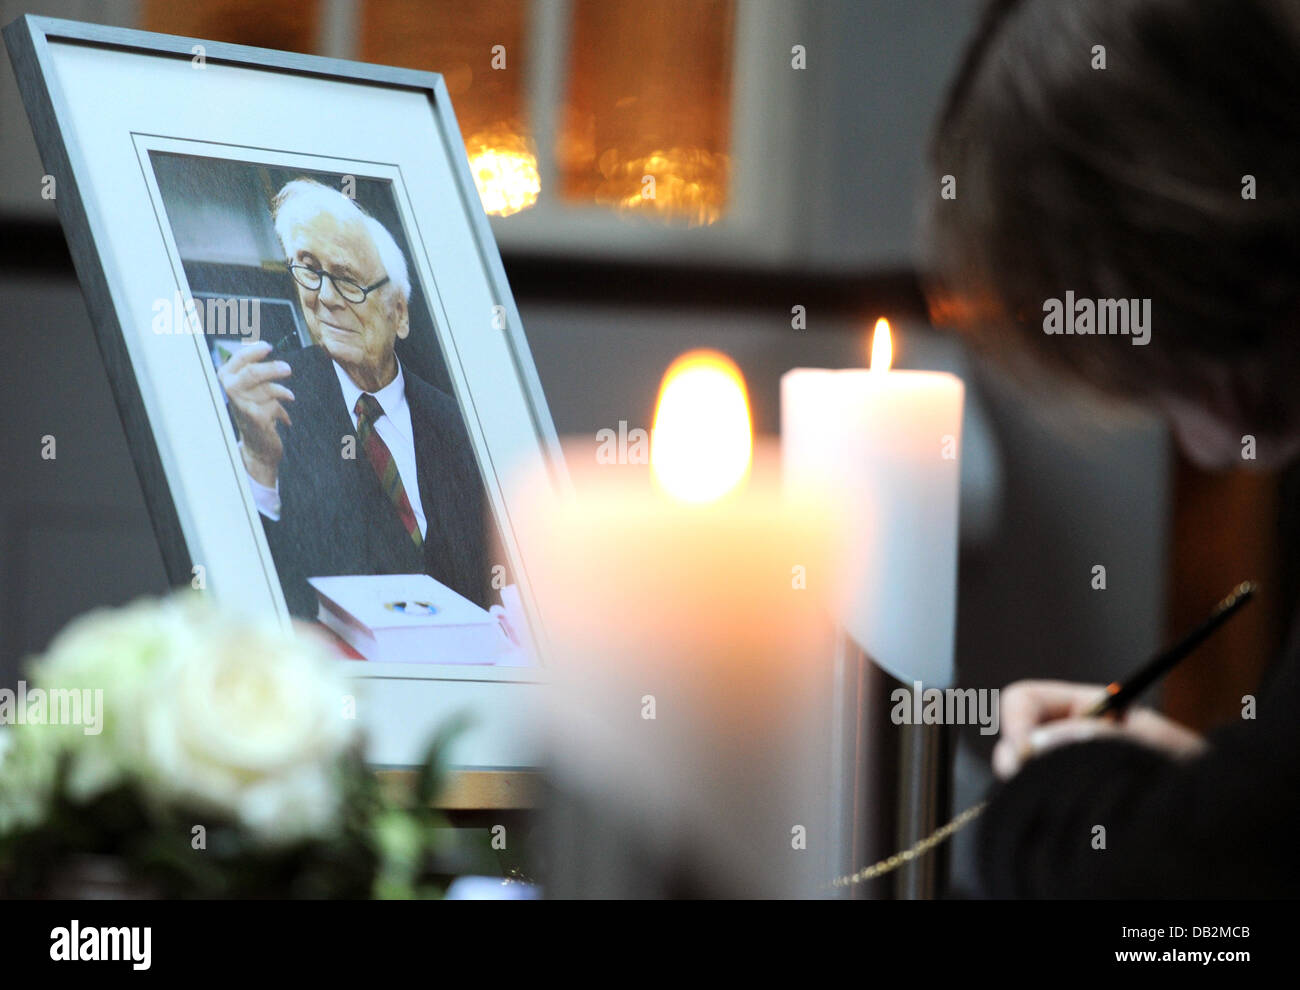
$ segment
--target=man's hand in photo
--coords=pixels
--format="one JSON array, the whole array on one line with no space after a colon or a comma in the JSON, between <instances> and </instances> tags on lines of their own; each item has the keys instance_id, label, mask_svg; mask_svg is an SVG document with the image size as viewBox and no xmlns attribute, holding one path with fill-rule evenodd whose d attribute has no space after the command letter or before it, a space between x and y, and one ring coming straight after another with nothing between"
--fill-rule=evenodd
<instances>
[{"instance_id":1,"label":"man's hand in photo","mask_svg":"<svg viewBox=\"0 0 1300 990\"><path fill-rule=\"evenodd\" d=\"M273 349L271 343L260 341L243 347L219 369L218 378L227 396L240 435L242 456L246 469L254 481L269 488L276 487L283 446L276 424L281 421L290 428L293 424L282 402L294 402L294 393L280 382L291 375L291 367L283 361L264 361Z\"/></svg>"}]
</instances>

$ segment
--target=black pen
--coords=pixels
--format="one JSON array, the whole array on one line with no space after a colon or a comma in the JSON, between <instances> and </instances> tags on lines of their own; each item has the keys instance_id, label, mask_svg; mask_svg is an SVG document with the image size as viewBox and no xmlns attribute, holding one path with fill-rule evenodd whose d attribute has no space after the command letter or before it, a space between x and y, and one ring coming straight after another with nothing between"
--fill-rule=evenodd
<instances>
[{"instance_id":1,"label":"black pen","mask_svg":"<svg viewBox=\"0 0 1300 990\"><path fill-rule=\"evenodd\" d=\"M1107 694L1098 703L1084 713L1084 717L1097 717L1121 712L1142 693L1193 651L1254 596L1257 586L1253 581L1244 581L1218 604L1207 619L1176 644L1159 653L1123 682L1113 682L1106 688Z\"/></svg>"}]
</instances>

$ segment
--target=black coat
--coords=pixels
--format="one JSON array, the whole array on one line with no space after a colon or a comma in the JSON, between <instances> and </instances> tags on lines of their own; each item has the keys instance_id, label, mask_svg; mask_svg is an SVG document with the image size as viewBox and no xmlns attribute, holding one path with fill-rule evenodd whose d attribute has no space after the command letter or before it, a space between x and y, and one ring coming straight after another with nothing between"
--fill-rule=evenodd
<instances>
[{"instance_id":1,"label":"black coat","mask_svg":"<svg viewBox=\"0 0 1300 990\"><path fill-rule=\"evenodd\" d=\"M1131 742L1104 740L1071 745L1034 759L996 793L979 825L978 856L983 895L992 897L1113 898L1247 898L1300 896L1300 854L1293 839L1300 800L1300 642L1293 634L1291 645L1257 698L1256 718L1236 720L1209 736L1210 752L1183 764ZM1094 849L1095 826L1105 826L1105 849Z\"/></svg>"},{"instance_id":2,"label":"black coat","mask_svg":"<svg viewBox=\"0 0 1300 990\"><path fill-rule=\"evenodd\" d=\"M313 619L317 612L315 593L306 582L308 577L423 572L487 608L490 565L488 560L486 496L470 441L454 399L403 368L405 391L411 415L420 496L427 527L423 548L418 550L400 521L359 441L330 357L316 345L284 356L293 373L284 383L294 392L295 401L285 404L294 426L278 425L285 448L279 471L280 521L262 520L290 613ZM354 458L345 457L344 437L353 437Z\"/></svg>"}]
</instances>

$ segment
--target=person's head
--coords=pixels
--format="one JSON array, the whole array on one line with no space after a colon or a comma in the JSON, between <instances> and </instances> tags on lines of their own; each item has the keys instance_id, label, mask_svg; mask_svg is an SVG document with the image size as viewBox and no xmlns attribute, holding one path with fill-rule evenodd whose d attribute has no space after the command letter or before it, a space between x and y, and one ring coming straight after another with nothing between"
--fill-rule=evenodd
<instances>
[{"instance_id":1,"label":"person's head","mask_svg":"<svg viewBox=\"0 0 1300 990\"><path fill-rule=\"evenodd\" d=\"M996 0L990 4L940 115L931 151L934 184L928 219L931 252L926 284L936 321L964 326L1002 356L1025 356L1114 393L1145 400L1167 413L1188 455L1203 464L1241 463L1243 435L1255 436L1259 459L1279 460L1300 450L1300 13L1298 0ZM955 198L940 197L944 175L955 179ZM1077 322L1095 333L1067 333Z\"/></svg>"},{"instance_id":2,"label":"person's head","mask_svg":"<svg viewBox=\"0 0 1300 990\"><path fill-rule=\"evenodd\" d=\"M347 196L313 180L302 178L287 182L271 204L274 227L288 258L310 335L361 387L390 377L394 369L394 342L408 335L410 283L405 258L391 233Z\"/></svg>"}]
</instances>

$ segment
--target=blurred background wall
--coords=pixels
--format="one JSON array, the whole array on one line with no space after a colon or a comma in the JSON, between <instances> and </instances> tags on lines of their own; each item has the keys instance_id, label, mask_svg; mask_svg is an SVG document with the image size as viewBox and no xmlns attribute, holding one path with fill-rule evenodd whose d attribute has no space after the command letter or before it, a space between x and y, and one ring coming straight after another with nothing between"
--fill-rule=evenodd
<instances>
[{"instance_id":1,"label":"blurred background wall","mask_svg":"<svg viewBox=\"0 0 1300 990\"><path fill-rule=\"evenodd\" d=\"M1026 675L1107 681L1157 646L1169 624L1186 625L1241 577L1278 578L1284 589L1231 630L1169 686L1175 713L1201 726L1229 714L1277 639L1286 575L1277 563L1278 483L1271 477L1206 478L1175 460L1162 425L1139 412L1102 413L1090 400L1063 396L1049 409L929 325L920 292L918 206L934 189L924 171L926 136L977 10L975 0L477 0L410 3L399 0L216 0L199 4L3 0L0 20L31 12L444 72L559 434L591 437L604 427L649 425L659 377L674 355L694 346L715 346L732 355L749 379L758 430L776 432L778 377L794 366L862 366L874 317L887 314L900 334L899 365L953 369L968 379L957 661L962 685L992 688ZM16 681L23 657L42 648L63 623L86 609L165 589L167 582L119 421L52 206L40 198L42 168L7 64L0 68L0 339L4 340L0 508L0 685ZM959 738L952 802L962 807L986 785L989 740L972 732ZM969 868L960 842L952 854L951 890L963 890ZM649 205L639 194L642 174L654 169L659 193ZM41 436L57 436L57 459L40 458ZM1107 567L1106 591L1090 585L1095 563ZM806 330L791 327L796 305L806 308ZM504 46L505 65L492 69L496 45ZM1171 560L1184 578L1169 582Z\"/></svg>"}]
</instances>

